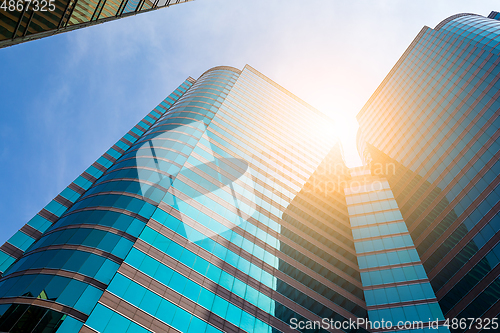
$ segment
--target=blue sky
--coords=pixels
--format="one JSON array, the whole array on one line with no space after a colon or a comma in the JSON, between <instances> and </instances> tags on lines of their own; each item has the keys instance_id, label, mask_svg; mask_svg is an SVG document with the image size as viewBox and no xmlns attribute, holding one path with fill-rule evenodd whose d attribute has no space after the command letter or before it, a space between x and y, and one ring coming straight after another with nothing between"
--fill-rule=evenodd
<instances>
[{"instance_id":1,"label":"blue sky","mask_svg":"<svg viewBox=\"0 0 500 333\"><path fill-rule=\"evenodd\" d=\"M470 12L487 16L491 10L500 10L498 1L449 0L445 1L374 1L309 0L305 1L275 0L198 0L164 9L6 48L0 50L0 151L1 163L0 182L0 245L21 227L184 80L189 76L196 78L210 67L227 65L239 68L249 64L312 105L337 120L339 134L343 142L347 160L353 166L359 163L354 143L356 124L354 117L423 26L433 27L446 17L461 12Z\"/></svg>"}]
</instances>

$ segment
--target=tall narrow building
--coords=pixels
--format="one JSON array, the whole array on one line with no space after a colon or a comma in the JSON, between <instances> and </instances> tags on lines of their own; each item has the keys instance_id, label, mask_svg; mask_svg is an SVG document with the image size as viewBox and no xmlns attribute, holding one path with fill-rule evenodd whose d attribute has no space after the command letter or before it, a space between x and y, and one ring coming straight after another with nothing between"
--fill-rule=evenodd
<instances>
[{"instance_id":1,"label":"tall narrow building","mask_svg":"<svg viewBox=\"0 0 500 333\"><path fill-rule=\"evenodd\" d=\"M402 331L404 327L410 332L423 332L427 330L438 332L449 332L443 315L406 225L388 182L385 178L372 175L370 170L364 166L350 170L351 178L348 186L344 189L349 216L363 287L371 328L392 328L397 325L399 329L386 331Z\"/></svg>"},{"instance_id":2,"label":"tall narrow building","mask_svg":"<svg viewBox=\"0 0 500 333\"><path fill-rule=\"evenodd\" d=\"M42 0L26 1L21 0L17 1L3 1L0 7L0 48L73 30L93 25L158 9L185 2L190 0L67 0Z\"/></svg>"},{"instance_id":3,"label":"tall narrow building","mask_svg":"<svg viewBox=\"0 0 500 333\"><path fill-rule=\"evenodd\" d=\"M383 173L389 184L444 315L450 319L466 321L466 325L451 326L452 332L477 332L500 313L500 214L500 139L500 13L493 12L487 17L471 14L458 14L445 19L434 28L424 27L417 36L357 116L360 126L358 146L367 164L373 166L391 164L395 168ZM466 318L479 318L473 324ZM490 325L491 329L498 329L498 324Z\"/></svg>"}]
</instances>

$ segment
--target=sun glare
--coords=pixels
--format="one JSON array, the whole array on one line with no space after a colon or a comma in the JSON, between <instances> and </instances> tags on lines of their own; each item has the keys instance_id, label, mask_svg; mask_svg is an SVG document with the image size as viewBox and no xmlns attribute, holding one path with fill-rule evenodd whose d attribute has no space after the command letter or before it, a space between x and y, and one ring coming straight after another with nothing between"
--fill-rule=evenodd
<instances>
[{"instance_id":1,"label":"sun glare","mask_svg":"<svg viewBox=\"0 0 500 333\"><path fill-rule=\"evenodd\" d=\"M356 134L358 130L359 126L356 119L354 114L350 113L343 113L338 111L328 110L322 111L329 116L334 119L335 122L333 130L338 139L340 140L342 145L344 156L345 161L348 167L354 167L362 165L360 157L357 150L356 139Z\"/></svg>"}]
</instances>

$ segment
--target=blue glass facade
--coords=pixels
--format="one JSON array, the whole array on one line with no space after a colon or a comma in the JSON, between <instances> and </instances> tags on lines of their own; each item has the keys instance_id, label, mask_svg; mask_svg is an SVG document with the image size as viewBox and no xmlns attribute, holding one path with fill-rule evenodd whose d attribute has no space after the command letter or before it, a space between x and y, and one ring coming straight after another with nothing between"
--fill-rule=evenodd
<instances>
[{"instance_id":1,"label":"blue glass facade","mask_svg":"<svg viewBox=\"0 0 500 333\"><path fill-rule=\"evenodd\" d=\"M378 163L395 165L395 171L384 175L388 181L445 317L450 318L496 318L500 312L499 250L497 244L500 239L500 186L499 138L500 80L500 25L498 13L493 11L488 18L472 14L459 14L446 19L433 29L424 27L358 115L360 126L359 145L367 162L373 166ZM454 327L453 332L478 332L473 328Z\"/></svg>"},{"instance_id":2,"label":"blue glass facade","mask_svg":"<svg viewBox=\"0 0 500 333\"><path fill-rule=\"evenodd\" d=\"M68 188L76 192L73 198L64 191L28 224L37 231L28 235L26 226L2 248L4 273L0 283L0 330L14 330L54 332L234 332L292 331L291 323L319 322L326 317L341 322L367 317L366 305L343 193L339 190L326 196L320 191L307 191L326 155L341 158L337 140L327 132L323 133L317 129L330 126L330 119L247 65L242 71L229 67L215 67L196 80L188 79L139 124ZM304 328L299 331L336 331L328 327ZM347 329L348 332L366 332L362 329Z\"/></svg>"},{"instance_id":3,"label":"blue glass facade","mask_svg":"<svg viewBox=\"0 0 500 333\"><path fill-rule=\"evenodd\" d=\"M352 178L350 183L355 185L345 189L348 209L368 312L368 318L372 323L370 327L376 328L387 328L386 332L423 332L427 329L436 332L449 332L448 328L443 327L444 317L428 279L391 189L386 179L372 176L369 170L355 169L351 171ZM436 322L433 328L431 322Z\"/></svg>"}]
</instances>

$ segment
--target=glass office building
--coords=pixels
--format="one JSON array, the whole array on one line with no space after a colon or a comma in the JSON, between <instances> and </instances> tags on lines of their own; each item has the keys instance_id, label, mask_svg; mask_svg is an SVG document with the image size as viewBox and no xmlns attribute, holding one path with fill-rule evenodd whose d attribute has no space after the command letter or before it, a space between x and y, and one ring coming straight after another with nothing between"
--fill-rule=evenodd
<instances>
[{"instance_id":1,"label":"glass office building","mask_svg":"<svg viewBox=\"0 0 500 333\"><path fill-rule=\"evenodd\" d=\"M448 318L497 318L500 312L500 244L500 186L500 139L500 14L493 11L488 17L471 14L458 14L445 19L434 28L424 27L411 44L357 116L359 122L358 147L368 165L375 171L377 165L394 165L390 172L381 172L388 182L443 313ZM469 326L470 320L465 327L454 327L453 332L479 332L480 325Z\"/></svg>"},{"instance_id":2,"label":"glass office building","mask_svg":"<svg viewBox=\"0 0 500 333\"><path fill-rule=\"evenodd\" d=\"M322 162L341 158L340 146L331 133L331 123L328 118L251 67L247 66L241 71L231 67L216 67L206 72L197 80L189 78L0 248L0 331L39 332L291 332L294 321L301 332L337 331L328 327L309 329L304 325L328 318L341 322L366 318L367 312L344 196L340 185L334 192L318 190L315 182ZM347 329L348 332L367 332L363 329Z\"/></svg>"},{"instance_id":3,"label":"glass office building","mask_svg":"<svg viewBox=\"0 0 500 333\"><path fill-rule=\"evenodd\" d=\"M58 0L10 1L3 2L0 12L0 48L9 46L31 40L45 37L64 32L129 16L186 2L191 0Z\"/></svg>"}]
</instances>

